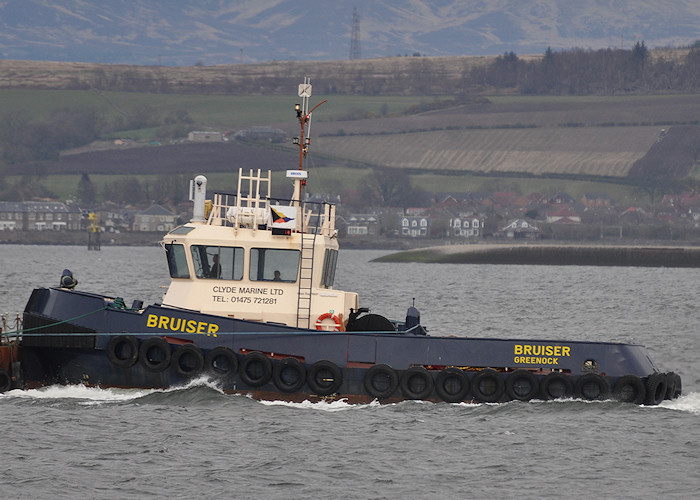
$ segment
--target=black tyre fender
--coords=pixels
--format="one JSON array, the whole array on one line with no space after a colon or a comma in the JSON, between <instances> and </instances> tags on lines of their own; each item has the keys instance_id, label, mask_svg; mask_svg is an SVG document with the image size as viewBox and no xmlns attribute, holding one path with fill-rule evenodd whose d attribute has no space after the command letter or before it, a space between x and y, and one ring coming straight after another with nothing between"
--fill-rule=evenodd
<instances>
[{"instance_id":1,"label":"black tyre fender","mask_svg":"<svg viewBox=\"0 0 700 500\"><path fill-rule=\"evenodd\" d=\"M541 395L543 399L548 400L565 398L573 396L573 383L570 376L557 372L551 372L543 378L541 382Z\"/></svg>"},{"instance_id":2,"label":"black tyre fender","mask_svg":"<svg viewBox=\"0 0 700 500\"><path fill-rule=\"evenodd\" d=\"M238 359L235 353L229 348L222 346L217 346L209 351L206 355L204 361L204 368L210 375L223 378L227 378L233 376L238 372L239 366Z\"/></svg>"},{"instance_id":3,"label":"black tyre fender","mask_svg":"<svg viewBox=\"0 0 700 500\"><path fill-rule=\"evenodd\" d=\"M176 373L184 377L189 377L194 376L200 373L204 366L204 357L200 348L193 344L184 344L176 349L172 356L171 363Z\"/></svg>"},{"instance_id":4,"label":"black tyre fender","mask_svg":"<svg viewBox=\"0 0 700 500\"><path fill-rule=\"evenodd\" d=\"M645 405L657 405L661 403L665 397L667 388L667 378L666 374L657 372L648 377L646 383L646 397L644 401Z\"/></svg>"},{"instance_id":5,"label":"black tyre fender","mask_svg":"<svg viewBox=\"0 0 700 500\"><path fill-rule=\"evenodd\" d=\"M539 383L537 378L533 373L528 370L522 369L517 369L509 374L505 381L505 389L508 396L511 399L523 401L527 401L536 397L539 393Z\"/></svg>"},{"instance_id":6,"label":"black tyre fender","mask_svg":"<svg viewBox=\"0 0 700 500\"><path fill-rule=\"evenodd\" d=\"M148 371L155 372L162 372L170 365L172 354L170 344L164 339L160 337L152 337L142 342L139 351L139 359L141 363Z\"/></svg>"},{"instance_id":7,"label":"black tyre fender","mask_svg":"<svg viewBox=\"0 0 700 500\"><path fill-rule=\"evenodd\" d=\"M617 400L621 402L633 403L638 405L644 402L646 395L646 389L644 384L637 376L631 375L626 375L617 379L613 387L613 397Z\"/></svg>"},{"instance_id":8,"label":"black tyre fender","mask_svg":"<svg viewBox=\"0 0 700 500\"><path fill-rule=\"evenodd\" d=\"M10 376L4 369L0 368L0 393L3 393L11 389L12 389L12 380Z\"/></svg>"},{"instance_id":9,"label":"black tyre fender","mask_svg":"<svg viewBox=\"0 0 700 500\"><path fill-rule=\"evenodd\" d=\"M682 395L682 382L681 378L679 374L674 373L674 389L672 399L674 399Z\"/></svg>"},{"instance_id":10,"label":"black tyre fender","mask_svg":"<svg viewBox=\"0 0 700 500\"><path fill-rule=\"evenodd\" d=\"M300 390L303 386L306 380L306 370L303 364L297 359L293 357L288 357L281 360L274 365L272 378L275 386L280 390L284 392L295 392Z\"/></svg>"},{"instance_id":11,"label":"black tyre fender","mask_svg":"<svg viewBox=\"0 0 700 500\"><path fill-rule=\"evenodd\" d=\"M122 368L128 368L134 365L137 361L139 357L139 343L138 339L132 336L122 335L111 337L106 349L108 359L112 365Z\"/></svg>"},{"instance_id":12,"label":"black tyre fender","mask_svg":"<svg viewBox=\"0 0 700 500\"><path fill-rule=\"evenodd\" d=\"M313 364L309 369L307 373L307 384L313 393L319 395L324 396L332 394L338 391L342 383L342 373L339 367L333 362L326 360L320 360Z\"/></svg>"},{"instance_id":13,"label":"black tyre fender","mask_svg":"<svg viewBox=\"0 0 700 500\"><path fill-rule=\"evenodd\" d=\"M247 385L251 387L260 387L269 381L272 375L272 364L269 358L264 354L257 351L253 351L244 356L239 365L239 375L242 381Z\"/></svg>"},{"instance_id":14,"label":"black tyre fender","mask_svg":"<svg viewBox=\"0 0 700 500\"><path fill-rule=\"evenodd\" d=\"M607 399L610 393L610 387L608 382L605 378L598 374L592 373L586 373L577 379L574 386L576 396L589 401L596 400L603 400Z\"/></svg>"},{"instance_id":15,"label":"black tyre fender","mask_svg":"<svg viewBox=\"0 0 700 500\"><path fill-rule=\"evenodd\" d=\"M676 390L676 383L677 381L675 372L668 372L666 375L667 382L667 386L666 390L665 399L670 399L668 400L674 399Z\"/></svg>"},{"instance_id":16,"label":"black tyre fender","mask_svg":"<svg viewBox=\"0 0 700 500\"><path fill-rule=\"evenodd\" d=\"M432 377L429 371L422 366L414 366L406 370L401 374L400 381L400 385L403 395L410 399L420 400L425 399L432 393L434 385Z\"/></svg>"},{"instance_id":17,"label":"black tyre fender","mask_svg":"<svg viewBox=\"0 0 700 500\"><path fill-rule=\"evenodd\" d=\"M450 367L439 372L435 380L435 390L442 400L449 403L455 403L460 402L466 399L471 390L471 384L467 375L464 371L458 368Z\"/></svg>"},{"instance_id":18,"label":"black tyre fender","mask_svg":"<svg viewBox=\"0 0 700 500\"><path fill-rule=\"evenodd\" d=\"M502 396L504 392L504 382L503 378L496 370L489 368L485 368L476 373L472 380L472 391L474 396L478 401L485 402L497 402Z\"/></svg>"},{"instance_id":19,"label":"black tyre fender","mask_svg":"<svg viewBox=\"0 0 700 500\"><path fill-rule=\"evenodd\" d=\"M390 397L397 389L399 383L399 379L396 371L386 364L377 364L368 369L364 377L364 386L367 393L377 399L384 399Z\"/></svg>"}]
</instances>

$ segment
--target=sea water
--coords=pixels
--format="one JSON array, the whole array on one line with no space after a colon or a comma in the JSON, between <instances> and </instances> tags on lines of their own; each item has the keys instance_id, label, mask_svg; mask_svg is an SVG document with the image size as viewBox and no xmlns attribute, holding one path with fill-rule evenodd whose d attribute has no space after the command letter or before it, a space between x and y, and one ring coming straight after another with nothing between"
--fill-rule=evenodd
<instances>
[{"instance_id":1,"label":"sea water","mask_svg":"<svg viewBox=\"0 0 700 500\"><path fill-rule=\"evenodd\" d=\"M430 334L506 338L614 341L644 344L660 370L679 372L683 381L683 396L651 408L614 402L552 401L511 402L503 404L440 404L412 401L391 405L368 404L259 402L244 396L223 394L217 386L204 378L171 390L125 390L58 386L0 394L3 421L0 495L4 498L186 498L209 497L240 498L494 498L690 498L700 486L700 382L697 292L700 269L419 264L388 264L371 262L381 251L342 251L335 287L360 292L360 304L392 319L401 319L414 301ZM57 285L63 268L71 268L79 282L78 289L149 302L159 302L169 280L162 250L157 247L104 247L97 253L84 247L0 246L0 312L20 313L33 287Z\"/></svg>"}]
</instances>

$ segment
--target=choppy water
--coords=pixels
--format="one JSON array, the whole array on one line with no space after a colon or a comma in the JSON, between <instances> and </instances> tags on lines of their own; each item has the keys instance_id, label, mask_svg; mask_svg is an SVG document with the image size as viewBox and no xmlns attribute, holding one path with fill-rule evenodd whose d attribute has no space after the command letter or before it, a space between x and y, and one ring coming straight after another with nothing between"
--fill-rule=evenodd
<instances>
[{"instance_id":1,"label":"choppy water","mask_svg":"<svg viewBox=\"0 0 700 500\"><path fill-rule=\"evenodd\" d=\"M36 391L12 391L0 396L3 421L0 496L8 498L186 498L219 496L231 498L396 498L454 497L693 498L700 484L700 383L697 291L700 269L398 264L369 263L383 252L347 251L341 252L336 287L359 290L362 305L395 319L403 316L413 297L431 334L624 341L645 344L659 368L682 375L684 396L652 408L608 402L563 401L468 405L436 404L410 401L395 405L299 404L258 402L242 396L225 395L204 380L170 391L103 390L80 387L52 387ZM0 312L20 312L33 287L57 283L64 266L75 271L79 289L158 302L169 279L160 248L106 248L92 253L81 247L0 246Z\"/></svg>"}]
</instances>

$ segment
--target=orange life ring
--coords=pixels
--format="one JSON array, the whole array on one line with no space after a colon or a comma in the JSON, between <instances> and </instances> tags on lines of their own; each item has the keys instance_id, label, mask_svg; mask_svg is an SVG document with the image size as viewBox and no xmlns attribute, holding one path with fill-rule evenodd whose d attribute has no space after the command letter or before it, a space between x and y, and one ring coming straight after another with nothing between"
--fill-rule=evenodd
<instances>
[{"instance_id":1,"label":"orange life ring","mask_svg":"<svg viewBox=\"0 0 700 500\"><path fill-rule=\"evenodd\" d=\"M338 317L332 313L325 313L320 315L316 321L315 325L317 330L338 331L342 331L343 326L342 322ZM335 324L335 327L329 330L325 327L330 327L330 324L324 324L323 321L327 319L332 319Z\"/></svg>"}]
</instances>

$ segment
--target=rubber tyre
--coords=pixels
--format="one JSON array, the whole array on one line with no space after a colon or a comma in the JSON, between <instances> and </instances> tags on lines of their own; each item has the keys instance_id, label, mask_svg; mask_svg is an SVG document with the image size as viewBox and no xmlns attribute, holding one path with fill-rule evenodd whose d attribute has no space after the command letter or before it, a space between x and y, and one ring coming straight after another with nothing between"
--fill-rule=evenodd
<instances>
[{"instance_id":1,"label":"rubber tyre","mask_svg":"<svg viewBox=\"0 0 700 500\"><path fill-rule=\"evenodd\" d=\"M682 394L682 382L681 378L679 374L674 373L674 390L672 398L673 399L680 397Z\"/></svg>"},{"instance_id":2,"label":"rubber tyre","mask_svg":"<svg viewBox=\"0 0 700 500\"><path fill-rule=\"evenodd\" d=\"M12 380L9 374L5 370L0 368L0 393L6 392L12 389Z\"/></svg>"},{"instance_id":3,"label":"rubber tyre","mask_svg":"<svg viewBox=\"0 0 700 500\"><path fill-rule=\"evenodd\" d=\"M245 355L241 361L239 367L239 375L243 383L251 387L259 387L267 383L270 379L272 375L272 364L269 358L261 352L254 351Z\"/></svg>"},{"instance_id":4,"label":"rubber tyre","mask_svg":"<svg viewBox=\"0 0 700 500\"><path fill-rule=\"evenodd\" d=\"M222 346L218 346L208 352L204 361L204 366L207 373L213 376L221 378L228 378L233 376L238 372L239 366L238 359L235 353L229 348Z\"/></svg>"},{"instance_id":5,"label":"rubber tyre","mask_svg":"<svg viewBox=\"0 0 700 500\"><path fill-rule=\"evenodd\" d=\"M332 362L327 360L322 360L313 364L308 371L307 376L307 383L312 392L317 395L326 396L337 392L342 383L342 373L338 366Z\"/></svg>"},{"instance_id":6,"label":"rubber tyre","mask_svg":"<svg viewBox=\"0 0 700 500\"><path fill-rule=\"evenodd\" d=\"M134 365L137 361L139 357L139 343L138 339L132 336L120 335L121 336L112 337L109 342L107 348L107 355L109 360L112 365L122 368L128 368Z\"/></svg>"},{"instance_id":7,"label":"rubber tyre","mask_svg":"<svg viewBox=\"0 0 700 500\"><path fill-rule=\"evenodd\" d=\"M453 367L442 370L437 376L435 382L435 390L442 400L448 403L457 403L466 399L471 390L471 384L467 375L463 370Z\"/></svg>"},{"instance_id":8,"label":"rubber tyre","mask_svg":"<svg viewBox=\"0 0 700 500\"><path fill-rule=\"evenodd\" d=\"M510 399L522 401L528 401L536 397L539 393L539 383L537 377L530 371L523 369L517 369L509 374L505 381L505 387L506 393Z\"/></svg>"},{"instance_id":9,"label":"rubber tyre","mask_svg":"<svg viewBox=\"0 0 700 500\"><path fill-rule=\"evenodd\" d=\"M430 372L420 365L406 370L401 374L400 381L401 390L405 397L409 399L420 400L426 399L432 393L434 385Z\"/></svg>"},{"instance_id":10,"label":"rubber tyre","mask_svg":"<svg viewBox=\"0 0 700 500\"><path fill-rule=\"evenodd\" d=\"M274 385L281 391L290 393L299 391L303 387L306 380L306 370L304 366L298 359L291 357L287 357L275 364L272 377Z\"/></svg>"},{"instance_id":11,"label":"rubber tyre","mask_svg":"<svg viewBox=\"0 0 700 500\"><path fill-rule=\"evenodd\" d=\"M153 372L162 372L170 365L172 354L171 348L167 341L160 337L151 337L142 343L139 349L139 360L146 370Z\"/></svg>"},{"instance_id":12,"label":"rubber tyre","mask_svg":"<svg viewBox=\"0 0 700 500\"><path fill-rule=\"evenodd\" d=\"M610 393L610 387L608 381L600 375L593 373L586 373L577 379L574 386L576 396L582 399L590 401L597 400L604 400L608 398Z\"/></svg>"},{"instance_id":13,"label":"rubber tyre","mask_svg":"<svg viewBox=\"0 0 700 500\"><path fill-rule=\"evenodd\" d=\"M398 387L399 382L399 378L396 372L389 365L383 364L373 365L365 374L364 379L364 387L368 394L379 400L388 398L395 392Z\"/></svg>"},{"instance_id":14,"label":"rubber tyre","mask_svg":"<svg viewBox=\"0 0 700 500\"><path fill-rule=\"evenodd\" d=\"M637 377L633 375L626 375L616 380L613 389L613 397L617 400L621 402L631 403L639 405L644 402L646 395L646 389L644 383Z\"/></svg>"},{"instance_id":15,"label":"rubber tyre","mask_svg":"<svg viewBox=\"0 0 700 500\"><path fill-rule=\"evenodd\" d=\"M201 372L204 366L204 357L200 348L193 344L184 344L176 349L172 355L171 364L178 375L185 377L190 377L195 376Z\"/></svg>"},{"instance_id":16,"label":"rubber tyre","mask_svg":"<svg viewBox=\"0 0 700 500\"><path fill-rule=\"evenodd\" d=\"M666 375L667 383L667 387L665 397L665 399L670 399L668 400L674 399L676 390L676 383L677 381L675 372L668 372Z\"/></svg>"},{"instance_id":17,"label":"rubber tyre","mask_svg":"<svg viewBox=\"0 0 700 500\"><path fill-rule=\"evenodd\" d=\"M541 397L545 400L551 400L571 397L573 394L573 383L570 376L557 372L551 372L543 378L540 385L541 387Z\"/></svg>"},{"instance_id":18,"label":"rubber tyre","mask_svg":"<svg viewBox=\"0 0 700 500\"><path fill-rule=\"evenodd\" d=\"M657 372L649 376L646 382L646 397L644 401L644 405L657 405L661 403L665 397L667 386L667 378L666 374Z\"/></svg>"},{"instance_id":19,"label":"rubber tyre","mask_svg":"<svg viewBox=\"0 0 700 500\"><path fill-rule=\"evenodd\" d=\"M478 401L490 403L497 402L503 395L505 386L503 378L498 372L490 368L479 370L472 380L472 391L474 396Z\"/></svg>"}]
</instances>

